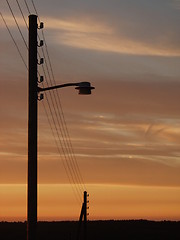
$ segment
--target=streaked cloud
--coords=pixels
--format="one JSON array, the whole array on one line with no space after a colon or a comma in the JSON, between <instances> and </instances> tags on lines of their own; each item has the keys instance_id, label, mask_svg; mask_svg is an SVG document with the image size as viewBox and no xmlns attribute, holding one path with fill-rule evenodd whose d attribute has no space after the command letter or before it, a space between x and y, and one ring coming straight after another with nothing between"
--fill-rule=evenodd
<instances>
[{"instance_id":1,"label":"streaked cloud","mask_svg":"<svg viewBox=\"0 0 180 240\"><path fill-rule=\"evenodd\" d=\"M99 24L97 22L93 22L90 20L85 22L74 20L66 20L56 19L50 18L52 19L46 19L46 27L49 29L55 29L56 31L61 30L63 30L69 32L86 33L110 34L112 33L112 29L109 27L102 24L103 23Z\"/></svg>"},{"instance_id":2,"label":"streaked cloud","mask_svg":"<svg viewBox=\"0 0 180 240\"><path fill-rule=\"evenodd\" d=\"M71 7L69 7L67 2L62 1L61 3L55 2L57 8L54 11L54 18L49 17L48 10L44 9L44 18L47 23L46 26L50 29L56 29L56 32L53 31L53 36L56 36L56 44L63 44L72 47L93 50L125 54L159 56L179 56L180 53L178 41L180 34L179 27L178 29L176 23L180 22L179 11L174 8L171 1L156 1L156 4L147 0L143 1L139 0L135 2L131 0L127 3L125 0L119 2L115 1L110 2L106 0L101 3L101 1L97 3L87 1L85 2L80 0L75 3L71 1Z\"/></svg>"},{"instance_id":3,"label":"streaked cloud","mask_svg":"<svg viewBox=\"0 0 180 240\"><path fill-rule=\"evenodd\" d=\"M179 47L172 46L168 43L161 41L164 39L159 39L159 42L153 43L148 42L144 39L133 39L125 35L124 34L124 30L121 31L122 26L118 29L116 29L117 26L112 27L96 21L89 19L85 22L74 20L69 21L54 19L47 19L47 28L52 29L56 29L55 37L54 41L58 44L68 45L67 46L79 48L100 51L111 52L125 54L139 55L162 56L170 57L180 56L180 51Z\"/></svg>"}]
</instances>

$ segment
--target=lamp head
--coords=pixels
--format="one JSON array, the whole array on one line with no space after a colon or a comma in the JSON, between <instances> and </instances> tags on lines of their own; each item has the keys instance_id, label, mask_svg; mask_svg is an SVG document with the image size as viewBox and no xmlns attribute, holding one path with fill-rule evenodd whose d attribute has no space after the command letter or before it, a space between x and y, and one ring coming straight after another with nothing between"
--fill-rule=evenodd
<instances>
[{"instance_id":1,"label":"lamp head","mask_svg":"<svg viewBox=\"0 0 180 240\"><path fill-rule=\"evenodd\" d=\"M95 88L91 86L90 82L80 82L79 84L78 82L78 87L74 88L78 90L79 90L79 94L83 95L87 95L91 94L91 90L94 89L95 89Z\"/></svg>"}]
</instances>

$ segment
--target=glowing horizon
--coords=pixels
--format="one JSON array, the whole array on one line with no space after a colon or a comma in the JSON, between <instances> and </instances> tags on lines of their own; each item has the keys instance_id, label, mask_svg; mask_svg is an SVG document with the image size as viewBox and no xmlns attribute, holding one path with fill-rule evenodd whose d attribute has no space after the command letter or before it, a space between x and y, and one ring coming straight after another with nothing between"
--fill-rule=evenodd
<instances>
[{"instance_id":1,"label":"glowing horizon","mask_svg":"<svg viewBox=\"0 0 180 240\"><path fill-rule=\"evenodd\" d=\"M117 220L140 219L154 220L158 221L163 220L170 220L175 221L179 220L179 216L177 212L178 202L176 199L180 197L180 188L178 187L170 188L172 187L149 187L120 185L92 184L87 184L90 196L89 199L90 214L88 218L90 220ZM39 196L38 205L38 221L49 221L78 220L81 208L81 206L71 194L72 190L72 186L69 184L39 184L38 187ZM25 184L0 184L1 195L0 206L6 206L1 213L4 217L0 216L0 221L26 221L26 193L27 189ZM150 195L154 195L154 201L150 200ZM108 201L108 209L104 210L107 204ZM7 196L11 198L7 202ZM111 204L112 198L114 202L112 206Z\"/></svg>"}]
</instances>

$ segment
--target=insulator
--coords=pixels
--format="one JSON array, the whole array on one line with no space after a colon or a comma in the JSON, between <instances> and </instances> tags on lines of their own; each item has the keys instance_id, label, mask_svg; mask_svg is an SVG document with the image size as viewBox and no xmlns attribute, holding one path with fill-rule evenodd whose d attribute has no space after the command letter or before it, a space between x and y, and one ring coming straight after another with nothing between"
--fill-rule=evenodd
<instances>
[{"instance_id":1,"label":"insulator","mask_svg":"<svg viewBox=\"0 0 180 240\"><path fill-rule=\"evenodd\" d=\"M40 27L39 25L38 29L43 29L44 27L44 23L42 22L40 22Z\"/></svg>"},{"instance_id":2,"label":"insulator","mask_svg":"<svg viewBox=\"0 0 180 240\"><path fill-rule=\"evenodd\" d=\"M39 97L38 98L39 102L40 101L44 99L44 94L41 93Z\"/></svg>"},{"instance_id":3,"label":"insulator","mask_svg":"<svg viewBox=\"0 0 180 240\"><path fill-rule=\"evenodd\" d=\"M44 58L41 58L40 60L40 64L43 64L44 62Z\"/></svg>"},{"instance_id":4,"label":"insulator","mask_svg":"<svg viewBox=\"0 0 180 240\"><path fill-rule=\"evenodd\" d=\"M39 65L44 64L44 58L40 58L40 64L37 60L37 64Z\"/></svg>"},{"instance_id":5,"label":"insulator","mask_svg":"<svg viewBox=\"0 0 180 240\"><path fill-rule=\"evenodd\" d=\"M40 40L40 44L39 42L38 47L42 47L44 45L44 41L42 40Z\"/></svg>"},{"instance_id":6,"label":"insulator","mask_svg":"<svg viewBox=\"0 0 180 240\"><path fill-rule=\"evenodd\" d=\"M40 82L41 84L44 80L44 76L40 76Z\"/></svg>"}]
</instances>

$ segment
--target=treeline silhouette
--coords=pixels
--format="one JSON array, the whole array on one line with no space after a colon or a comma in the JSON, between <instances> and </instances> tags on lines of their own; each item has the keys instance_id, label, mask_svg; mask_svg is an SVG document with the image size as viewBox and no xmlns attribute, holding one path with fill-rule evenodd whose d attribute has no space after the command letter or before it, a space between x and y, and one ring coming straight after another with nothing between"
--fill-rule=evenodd
<instances>
[{"instance_id":1,"label":"treeline silhouette","mask_svg":"<svg viewBox=\"0 0 180 240\"><path fill-rule=\"evenodd\" d=\"M116 240L114 239L123 240L130 240L134 239L139 240L180 240L180 221L176 222L172 221L159 221L161 222L142 220L122 220L116 221L113 220L109 221L87 221L87 240ZM78 222L72 221L68 221L66 222L38 222L38 240L76 240L78 226ZM26 240L26 222L0 222L0 240ZM82 233L81 238L82 239L83 234Z\"/></svg>"}]
</instances>

